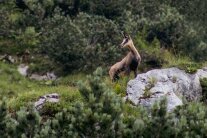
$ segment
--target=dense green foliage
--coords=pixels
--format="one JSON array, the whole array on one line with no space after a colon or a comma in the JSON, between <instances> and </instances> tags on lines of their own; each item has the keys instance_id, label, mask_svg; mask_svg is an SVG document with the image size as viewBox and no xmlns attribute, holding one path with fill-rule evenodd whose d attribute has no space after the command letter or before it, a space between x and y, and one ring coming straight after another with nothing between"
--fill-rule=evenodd
<instances>
[{"instance_id":1,"label":"dense green foliage","mask_svg":"<svg viewBox=\"0 0 207 138\"><path fill-rule=\"evenodd\" d=\"M205 10L206 1L199 2L193 1L181 2L179 1L175 2L170 0L166 1L159 0L155 1L135 0L102 1L98 0L93 1L73 0L60 1L58 0L48 0L44 1L38 0L3 0L0 4L0 18L2 22L0 26L1 33L0 42L0 53L8 53L14 55L23 53L28 48L33 55L44 55L42 59L46 59L49 63L44 66L50 68L51 64L56 65L52 69L62 70L65 72L70 72L80 70L89 71L93 70L99 66L107 67L121 58L123 51L117 47L121 40L120 31L126 31L131 34L132 38L135 39L141 35L143 38L141 42L148 42L144 50L140 45L140 41L135 43L145 60L143 64L154 67L161 67L166 63L159 59L155 58L155 62L151 60L151 55L144 52L153 49L158 46L158 50L162 52L163 49L171 52L176 58L186 56L195 61L203 61L207 59L206 28L205 22L206 18ZM157 44L152 43L155 39L158 40ZM32 61L37 64L39 62ZM39 71L37 67L35 71Z\"/></svg>"},{"instance_id":2,"label":"dense green foliage","mask_svg":"<svg viewBox=\"0 0 207 138\"><path fill-rule=\"evenodd\" d=\"M141 107L135 107L122 101L122 98L118 96L102 82L102 69L97 69L93 76L88 76L88 81L84 83L82 82L79 83L79 90L84 101L83 102L79 101L76 102L68 108L56 114L54 118L48 119L45 121L33 107L31 104L28 108L22 108L18 111L12 117L8 111L5 102L5 98L0 105L0 133L2 137L9 137L7 136L16 137L156 137L194 137L198 136L202 137L206 137L207 125L207 110L206 106L200 103L190 103L176 109L172 113L167 113L165 100L163 100L159 103L155 104L152 110L148 111Z\"/></svg>"},{"instance_id":3,"label":"dense green foliage","mask_svg":"<svg viewBox=\"0 0 207 138\"><path fill-rule=\"evenodd\" d=\"M123 101L126 91L127 83L130 77L121 79L115 83L111 83L108 77L103 77L110 66L123 58L127 51L126 49L120 49L119 44L122 40L121 32L125 31L130 34L136 47L140 53L143 61L139 67L139 72L145 72L154 68L170 67L175 66L189 73L195 73L197 69L202 67L205 63L207 59L207 29L206 24L207 0L190 0L186 1L174 0L62 0L0 0L0 60L3 55L12 55L12 57L18 59L17 64L24 63L23 59L25 51L29 51L29 73L36 73L43 74L49 71L54 71L58 75L63 75L56 80L52 81L33 81L20 75L16 69L16 65L9 65L0 61L0 136L4 138L11 137L96 137L165 137L207 137L207 109L206 105L207 93L207 79L201 80L202 92L202 101L194 103L186 103L182 106L178 107L173 112L167 112L165 98L161 102L155 104L150 111L141 106L134 106L128 101ZM61 99L59 103L53 104L47 103L40 111L36 111L33 106L33 102L37 100L40 96L54 92L58 93ZM103 71L100 67L90 76L86 77L85 73L94 71L99 66L103 67ZM147 89L144 95L149 96ZM85 81L77 83L80 80Z\"/></svg>"}]
</instances>

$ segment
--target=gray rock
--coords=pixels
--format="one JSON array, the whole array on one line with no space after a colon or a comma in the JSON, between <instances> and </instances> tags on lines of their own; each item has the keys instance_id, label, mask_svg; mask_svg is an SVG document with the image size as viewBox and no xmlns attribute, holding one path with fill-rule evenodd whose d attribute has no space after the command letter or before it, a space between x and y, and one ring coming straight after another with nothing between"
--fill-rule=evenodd
<instances>
[{"instance_id":1,"label":"gray rock","mask_svg":"<svg viewBox=\"0 0 207 138\"><path fill-rule=\"evenodd\" d=\"M29 66L24 64L20 64L18 67L18 71L21 75L26 76L28 75L27 70L28 72Z\"/></svg>"},{"instance_id":2,"label":"gray rock","mask_svg":"<svg viewBox=\"0 0 207 138\"><path fill-rule=\"evenodd\" d=\"M207 78L207 67L203 67L205 68L199 69L197 70L196 74L200 79Z\"/></svg>"},{"instance_id":3,"label":"gray rock","mask_svg":"<svg viewBox=\"0 0 207 138\"><path fill-rule=\"evenodd\" d=\"M42 108L46 102L54 103L58 103L60 99L59 100L59 95L56 93L51 93L53 94L48 94L40 97L38 100L38 101L35 102L34 105L37 110L43 109Z\"/></svg>"},{"instance_id":4,"label":"gray rock","mask_svg":"<svg viewBox=\"0 0 207 138\"><path fill-rule=\"evenodd\" d=\"M45 75L33 74L29 77L31 79L40 81L43 80L47 81L48 80L53 80L57 79L56 75L52 72L47 72Z\"/></svg>"},{"instance_id":5,"label":"gray rock","mask_svg":"<svg viewBox=\"0 0 207 138\"><path fill-rule=\"evenodd\" d=\"M42 75L37 74L35 73L28 76L28 72L29 66L24 64L20 64L18 67L18 69L17 69L20 74L24 76L27 76L31 79L40 81L45 80L45 81L49 80L53 80L57 79L57 76L52 72L47 72L46 74Z\"/></svg>"},{"instance_id":6,"label":"gray rock","mask_svg":"<svg viewBox=\"0 0 207 138\"><path fill-rule=\"evenodd\" d=\"M182 102L182 98L184 98L188 100L189 101L195 101L200 100L202 90L199 79L202 78L207 77L207 68L204 68L197 71L197 73L193 74L188 74L182 70L181 70L177 68L170 68L168 69L158 69L152 70L146 73L140 74L134 79L128 82L127 90L127 94L126 98L131 101L136 105L140 104L146 106L146 107L150 107L157 101L165 97L167 98L167 107L168 111L169 111L173 110L176 106L184 104Z\"/></svg>"},{"instance_id":7,"label":"gray rock","mask_svg":"<svg viewBox=\"0 0 207 138\"><path fill-rule=\"evenodd\" d=\"M17 58L14 56L9 55L7 54L3 54L5 55L0 55L0 61L6 62L12 64L16 63L17 62Z\"/></svg>"}]
</instances>

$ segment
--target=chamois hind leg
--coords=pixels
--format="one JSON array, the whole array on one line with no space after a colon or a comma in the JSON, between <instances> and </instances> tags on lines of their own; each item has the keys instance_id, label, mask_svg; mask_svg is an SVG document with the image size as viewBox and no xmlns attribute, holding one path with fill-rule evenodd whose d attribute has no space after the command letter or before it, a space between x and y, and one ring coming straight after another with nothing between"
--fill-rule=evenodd
<instances>
[{"instance_id":1,"label":"chamois hind leg","mask_svg":"<svg viewBox=\"0 0 207 138\"><path fill-rule=\"evenodd\" d=\"M134 76L136 79L137 75L137 70L138 69L134 70Z\"/></svg>"}]
</instances>

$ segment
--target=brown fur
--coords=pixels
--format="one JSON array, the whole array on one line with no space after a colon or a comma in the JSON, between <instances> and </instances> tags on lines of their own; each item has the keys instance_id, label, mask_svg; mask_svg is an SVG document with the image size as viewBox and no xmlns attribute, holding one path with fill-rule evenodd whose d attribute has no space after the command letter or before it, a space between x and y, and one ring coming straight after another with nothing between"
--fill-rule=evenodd
<instances>
[{"instance_id":1,"label":"brown fur","mask_svg":"<svg viewBox=\"0 0 207 138\"><path fill-rule=\"evenodd\" d=\"M137 75L137 71L139 63L140 65L141 59L140 54L139 54L134 45L132 40L131 40L130 36L126 36L125 34L123 42L121 43L121 47L123 48L127 47L130 51L131 52L128 52L127 56L123 58L120 62L118 62L111 67L109 71L109 74L112 81L114 81L118 79L119 79L119 75L120 73L124 73L125 75L129 75L132 70L134 73L135 78Z\"/></svg>"}]
</instances>

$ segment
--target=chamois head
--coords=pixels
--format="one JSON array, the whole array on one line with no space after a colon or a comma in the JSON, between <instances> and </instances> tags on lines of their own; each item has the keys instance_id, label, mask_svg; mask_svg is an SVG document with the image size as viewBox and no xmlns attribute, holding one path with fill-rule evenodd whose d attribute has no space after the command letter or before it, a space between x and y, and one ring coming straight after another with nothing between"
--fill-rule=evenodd
<instances>
[{"instance_id":1,"label":"chamois head","mask_svg":"<svg viewBox=\"0 0 207 138\"><path fill-rule=\"evenodd\" d=\"M120 43L121 48L124 48L129 46L132 42L131 37L127 34L122 32L123 38L123 40L121 44Z\"/></svg>"}]
</instances>

